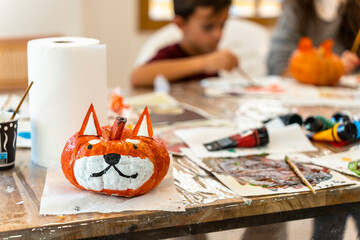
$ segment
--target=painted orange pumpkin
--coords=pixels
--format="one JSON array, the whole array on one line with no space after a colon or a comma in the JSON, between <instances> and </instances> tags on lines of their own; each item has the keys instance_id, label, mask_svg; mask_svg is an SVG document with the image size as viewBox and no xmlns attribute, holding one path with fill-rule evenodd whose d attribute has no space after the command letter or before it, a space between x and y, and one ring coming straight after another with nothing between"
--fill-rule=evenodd
<instances>
[{"instance_id":1,"label":"painted orange pumpkin","mask_svg":"<svg viewBox=\"0 0 360 240\"><path fill-rule=\"evenodd\" d=\"M167 173L170 161L169 155L164 144L158 138L154 137L151 122L147 108L145 108L136 125L134 130L125 127L126 118L117 117L112 127L108 126L100 127L93 105L91 105L89 109L79 132L75 133L67 142L62 153L61 160L62 169L65 176L74 186L91 191L111 195L130 197L144 194L159 185Z\"/></svg>"},{"instance_id":2,"label":"painted orange pumpkin","mask_svg":"<svg viewBox=\"0 0 360 240\"><path fill-rule=\"evenodd\" d=\"M129 105L125 104L122 96L116 93L114 93L111 95L110 102L110 108L113 112L118 114L122 114L123 110L129 108Z\"/></svg>"},{"instance_id":3,"label":"painted orange pumpkin","mask_svg":"<svg viewBox=\"0 0 360 240\"><path fill-rule=\"evenodd\" d=\"M292 55L290 59L289 68L291 75L300 82L310 84L321 86L331 86L337 84L340 78L344 73L345 69L340 59L337 55L332 52L333 41L330 39L323 42L319 48L314 48L313 44L310 38L304 37L299 41L298 48Z\"/></svg>"}]
</instances>

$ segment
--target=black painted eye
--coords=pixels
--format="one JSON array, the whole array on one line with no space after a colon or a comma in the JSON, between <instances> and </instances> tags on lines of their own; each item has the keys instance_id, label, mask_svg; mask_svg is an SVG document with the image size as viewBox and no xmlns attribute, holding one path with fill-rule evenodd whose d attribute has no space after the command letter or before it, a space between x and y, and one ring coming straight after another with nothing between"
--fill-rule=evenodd
<instances>
[{"instance_id":1,"label":"black painted eye","mask_svg":"<svg viewBox=\"0 0 360 240\"><path fill-rule=\"evenodd\" d=\"M90 143L87 147L88 149L92 149L93 145L91 144Z\"/></svg>"},{"instance_id":2,"label":"black painted eye","mask_svg":"<svg viewBox=\"0 0 360 240\"><path fill-rule=\"evenodd\" d=\"M138 149L138 145L137 144L133 144L134 149Z\"/></svg>"}]
</instances>

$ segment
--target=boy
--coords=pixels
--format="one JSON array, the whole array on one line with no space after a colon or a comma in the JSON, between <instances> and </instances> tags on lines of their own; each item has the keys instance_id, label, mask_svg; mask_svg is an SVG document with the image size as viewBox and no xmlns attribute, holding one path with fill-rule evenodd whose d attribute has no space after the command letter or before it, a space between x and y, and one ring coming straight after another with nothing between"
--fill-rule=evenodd
<instances>
[{"instance_id":1,"label":"boy","mask_svg":"<svg viewBox=\"0 0 360 240\"><path fill-rule=\"evenodd\" d=\"M228 11L231 4L231 0L174 0L174 5L175 17L174 22L183 32L183 38L181 42L161 49L148 63L135 69L131 76L131 81L134 86L151 86L157 74L161 74L167 78L170 82L194 79L199 79L216 76L218 71L222 69L229 70L238 67L238 58L227 50L217 51L217 46L221 38L223 28L228 16Z\"/></svg>"}]
</instances>

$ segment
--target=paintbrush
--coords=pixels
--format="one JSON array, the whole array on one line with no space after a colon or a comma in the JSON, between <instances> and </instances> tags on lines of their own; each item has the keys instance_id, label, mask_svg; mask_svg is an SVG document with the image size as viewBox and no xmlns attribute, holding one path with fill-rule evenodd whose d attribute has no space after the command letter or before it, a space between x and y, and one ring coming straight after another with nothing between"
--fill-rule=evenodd
<instances>
[{"instance_id":1,"label":"paintbrush","mask_svg":"<svg viewBox=\"0 0 360 240\"><path fill-rule=\"evenodd\" d=\"M238 66L237 70L240 75L244 77L247 81L249 86L258 86L255 82L253 78L246 72L241 68L239 67Z\"/></svg>"},{"instance_id":2,"label":"paintbrush","mask_svg":"<svg viewBox=\"0 0 360 240\"><path fill-rule=\"evenodd\" d=\"M27 88L22 98L13 114L10 120L13 120L15 116L19 110L28 93L30 89L33 84L33 80Z\"/></svg>"},{"instance_id":3,"label":"paintbrush","mask_svg":"<svg viewBox=\"0 0 360 240\"><path fill-rule=\"evenodd\" d=\"M306 178L305 177L297 167L290 159L289 157L285 156L285 162L289 164L292 169L296 174L309 189L310 189L312 193L316 194L315 190L313 188Z\"/></svg>"},{"instance_id":4,"label":"paintbrush","mask_svg":"<svg viewBox=\"0 0 360 240\"><path fill-rule=\"evenodd\" d=\"M356 53L357 53L359 48L360 42L360 30L359 30L353 43L351 50L351 52Z\"/></svg>"}]
</instances>

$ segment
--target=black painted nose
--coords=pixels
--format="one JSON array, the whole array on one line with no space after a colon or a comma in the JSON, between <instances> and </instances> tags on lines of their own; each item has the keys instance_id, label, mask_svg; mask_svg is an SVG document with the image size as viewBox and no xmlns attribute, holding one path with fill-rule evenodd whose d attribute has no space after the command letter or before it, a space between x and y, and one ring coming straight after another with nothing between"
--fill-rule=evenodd
<instances>
[{"instance_id":1,"label":"black painted nose","mask_svg":"<svg viewBox=\"0 0 360 240\"><path fill-rule=\"evenodd\" d=\"M115 153L112 153L104 155L105 161L107 163L110 165L116 165L119 161L121 157L121 155Z\"/></svg>"}]
</instances>

